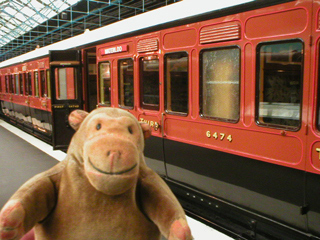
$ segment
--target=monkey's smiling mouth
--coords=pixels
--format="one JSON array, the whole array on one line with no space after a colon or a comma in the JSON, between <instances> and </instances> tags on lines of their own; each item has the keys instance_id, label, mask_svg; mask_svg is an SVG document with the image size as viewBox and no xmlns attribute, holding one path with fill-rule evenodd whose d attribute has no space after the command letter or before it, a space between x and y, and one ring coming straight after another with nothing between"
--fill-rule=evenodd
<instances>
[{"instance_id":1,"label":"monkey's smiling mouth","mask_svg":"<svg viewBox=\"0 0 320 240\"><path fill-rule=\"evenodd\" d=\"M98 168L91 162L90 158L88 158L88 160L91 166L96 170L101 173L109 175L119 175L129 172L134 169L137 165L137 163L130 168L122 171L116 172L107 172L102 170Z\"/></svg>"}]
</instances>

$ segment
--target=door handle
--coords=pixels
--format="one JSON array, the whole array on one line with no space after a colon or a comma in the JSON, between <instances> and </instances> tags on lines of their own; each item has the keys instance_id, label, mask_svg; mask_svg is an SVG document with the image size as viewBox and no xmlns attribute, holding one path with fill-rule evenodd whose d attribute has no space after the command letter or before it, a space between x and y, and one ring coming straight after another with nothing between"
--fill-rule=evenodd
<instances>
[{"instance_id":1,"label":"door handle","mask_svg":"<svg viewBox=\"0 0 320 240\"><path fill-rule=\"evenodd\" d=\"M162 137L166 137L166 134L164 132L164 124L165 114L163 111L161 114L161 126L160 130L162 135Z\"/></svg>"}]
</instances>

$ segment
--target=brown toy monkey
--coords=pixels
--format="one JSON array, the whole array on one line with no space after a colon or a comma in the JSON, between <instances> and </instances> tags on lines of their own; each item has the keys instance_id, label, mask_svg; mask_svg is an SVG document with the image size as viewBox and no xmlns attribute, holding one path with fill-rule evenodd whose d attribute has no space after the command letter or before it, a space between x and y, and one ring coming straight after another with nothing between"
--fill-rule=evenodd
<instances>
[{"instance_id":1,"label":"brown toy monkey","mask_svg":"<svg viewBox=\"0 0 320 240\"><path fill-rule=\"evenodd\" d=\"M146 124L140 124L133 115L124 110L109 108L99 108L90 113L80 110L73 111L69 117L69 123L76 131L71 141L67 154L66 159L47 171L39 174L27 181L9 200L3 208L0 214L0 240L19 239L34 226L36 240L156 240L160 239L161 234L170 240L191 240L192 236L182 208L173 194L161 178L152 170L146 166L143 155L144 139L151 135L150 127Z\"/></svg>"}]
</instances>

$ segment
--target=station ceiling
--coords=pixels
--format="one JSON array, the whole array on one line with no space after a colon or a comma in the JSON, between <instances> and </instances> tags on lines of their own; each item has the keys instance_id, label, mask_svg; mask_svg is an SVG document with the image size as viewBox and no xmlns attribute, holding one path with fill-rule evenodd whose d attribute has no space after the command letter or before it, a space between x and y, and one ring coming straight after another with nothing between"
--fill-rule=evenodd
<instances>
[{"instance_id":1,"label":"station ceiling","mask_svg":"<svg viewBox=\"0 0 320 240\"><path fill-rule=\"evenodd\" d=\"M53 43L82 33L87 29L92 30L123 19L129 17L160 7L177 2L182 0L0 0L0 62L33 50L38 47L42 47Z\"/></svg>"}]
</instances>

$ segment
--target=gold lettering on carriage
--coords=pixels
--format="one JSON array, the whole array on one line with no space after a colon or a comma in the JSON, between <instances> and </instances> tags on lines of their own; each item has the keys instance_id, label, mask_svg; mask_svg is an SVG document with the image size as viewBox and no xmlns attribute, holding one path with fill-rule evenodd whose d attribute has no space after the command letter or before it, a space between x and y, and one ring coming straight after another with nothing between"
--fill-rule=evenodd
<instances>
[{"instance_id":1,"label":"gold lettering on carriage","mask_svg":"<svg viewBox=\"0 0 320 240\"><path fill-rule=\"evenodd\" d=\"M232 142L233 138L232 139L232 135L228 135L224 133L220 133L216 132L206 131L206 137L209 138L213 138L217 140L223 141L225 139L229 141L230 142Z\"/></svg>"},{"instance_id":2,"label":"gold lettering on carriage","mask_svg":"<svg viewBox=\"0 0 320 240\"><path fill-rule=\"evenodd\" d=\"M100 50L101 55L107 55L116 53L127 52L128 50L128 45L119 45L121 46L117 46L103 49Z\"/></svg>"},{"instance_id":3,"label":"gold lettering on carriage","mask_svg":"<svg viewBox=\"0 0 320 240\"><path fill-rule=\"evenodd\" d=\"M81 106L77 105L69 105L69 108L79 108Z\"/></svg>"},{"instance_id":4,"label":"gold lettering on carriage","mask_svg":"<svg viewBox=\"0 0 320 240\"><path fill-rule=\"evenodd\" d=\"M57 109L64 108L64 105L54 105L53 108Z\"/></svg>"},{"instance_id":5,"label":"gold lettering on carriage","mask_svg":"<svg viewBox=\"0 0 320 240\"><path fill-rule=\"evenodd\" d=\"M160 125L159 124L158 122L147 120L143 118L140 118L139 121L145 123L146 123L152 127L153 127L156 132L158 130Z\"/></svg>"},{"instance_id":6,"label":"gold lettering on carriage","mask_svg":"<svg viewBox=\"0 0 320 240\"><path fill-rule=\"evenodd\" d=\"M316 148L316 150L319 154L319 161L320 159L320 148Z\"/></svg>"}]
</instances>

